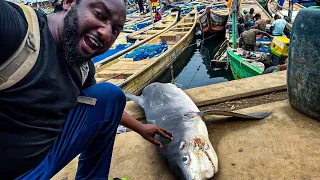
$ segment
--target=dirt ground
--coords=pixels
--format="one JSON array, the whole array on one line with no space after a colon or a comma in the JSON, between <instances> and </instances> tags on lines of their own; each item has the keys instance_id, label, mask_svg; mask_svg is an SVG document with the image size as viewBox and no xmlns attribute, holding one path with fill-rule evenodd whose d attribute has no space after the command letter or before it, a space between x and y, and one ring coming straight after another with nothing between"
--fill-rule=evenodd
<instances>
[{"instance_id":1,"label":"dirt ground","mask_svg":"<svg viewBox=\"0 0 320 180\"><path fill-rule=\"evenodd\" d=\"M228 110L235 110L242 109L259 105L283 100L288 99L287 91L276 91L278 92L274 92L262 95L250 97L248 98L244 98L236 100L228 101L212 105L208 106L201 107L198 109L203 110L213 109Z\"/></svg>"}]
</instances>

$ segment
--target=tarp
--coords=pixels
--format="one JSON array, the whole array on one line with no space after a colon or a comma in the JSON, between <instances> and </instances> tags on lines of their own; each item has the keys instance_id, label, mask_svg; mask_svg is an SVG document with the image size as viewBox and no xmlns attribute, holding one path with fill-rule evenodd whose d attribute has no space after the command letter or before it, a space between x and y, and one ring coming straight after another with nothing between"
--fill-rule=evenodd
<instances>
[{"instance_id":1,"label":"tarp","mask_svg":"<svg viewBox=\"0 0 320 180\"><path fill-rule=\"evenodd\" d=\"M118 52L119 52L133 45L133 43L128 43L126 44L119 44L114 48L110 49L104 53L93 58L92 59L93 62L96 63L104 59L117 53Z\"/></svg>"},{"instance_id":2,"label":"tarp","mask_svg":"<svg viewBox=\"0 0 320 180\"><path fill-rule=\"evenodd\" d=\"M155 57L159 55L167 50L168 50L167 42L161 42L160 44L156 44L144 46L141 46L137 48L131 53L126 54L125 57L126 58L133 58L134 61L137 61L149 58L151 58Z\"/></svg>"}]
</instances>

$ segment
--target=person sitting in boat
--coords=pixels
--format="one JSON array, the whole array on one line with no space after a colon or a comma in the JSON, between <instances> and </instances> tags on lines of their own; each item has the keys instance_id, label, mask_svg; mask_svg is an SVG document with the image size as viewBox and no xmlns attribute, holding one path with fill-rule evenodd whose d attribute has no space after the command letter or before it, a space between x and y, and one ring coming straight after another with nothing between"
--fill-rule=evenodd
<instances>
[{"instance_id":1,"label":"person sitting in boat","mask_svg":"<svg viewBox=\"0 0 320 180\"><path fill-rule=\"evenodd\" d=\"M244 21L244 19L245 18L241 17L238 19L237 28L238 31L239 37L241 33L244 32L245 28Z\"/></svg>"},{"instance_id":2,"label":"person sitting in boat","mask_svg":"<svg viewBox=\"0 0 320 180\"><path fill-rule=\"evenodd\" d=\"M247 23L251 23L255 24L253 23L254 17L254 8L251 8L249 12L250 13L245 14L245 20L244 18L246 25Z\"/></svg>"},{"instance_id":3,"label":"person sitting in boat","mask_svg":"<svg viewBox=\"0 0 320 180\"><path fill-rule=\"evenodd\" d=\"M256 18L255 24L258 30L265 31L266 31L266 21L262 19L261 20L261 15L260 14L256 14L255 16L255 20Z\"/></svg>"},{"instance_id":4,"label":"person sitting in boat","mask_svg":"<svg viewBox=\"0 0 320 180\"><path fill-rule=\"evenodd\" d=\"M270 28L270 30L272 33L272 35L276 36L280 36L284 35L284 30L287 23L284 19L281 19L279 15L275 15L274 17L275 21L272 24Z\"/></svg>"},{"instance_id":5,"label":"person sitting in boat","mask_svg":"<svg viewBox=\"0 0 320 180\"><path fill-rule=\"evenodd\" d=\"M256 29L252 29L250 30L244 31L244 32L240 34L239 45L240 48L241 46L244 50L253 51L254 51L256 46L256 36L260 34L262 34L270 38L274 37L266 32Z\"/></svg>"},{"instance_id":6,"label":"person sitting in boat","mask_svg":"<svg viewBox=\"0 0 320 180\"><path fill-rule=\"evenodd\" d=\"M157 10L154 16L154 22L156 22L162 19L162 17L161 12L160 14Z\"/></svg>"}]
</instances>

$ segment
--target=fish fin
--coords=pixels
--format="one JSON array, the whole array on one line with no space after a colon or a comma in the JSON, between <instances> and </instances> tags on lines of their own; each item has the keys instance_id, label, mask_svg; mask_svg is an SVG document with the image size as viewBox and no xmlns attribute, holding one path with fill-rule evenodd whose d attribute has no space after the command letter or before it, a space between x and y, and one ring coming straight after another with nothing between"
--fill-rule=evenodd
<instances>
[{"instance_id":1,"label":"fish fin","mask_svg":"<svg viewBox=\"0 0 320 180\"><path fill-rule=\"evenodd\" d=\"M270 116L271 112L261 112L246 114L236 113L231 111L221 110L203 110L205 111L194 112L198 115L209 114L214 115L218 115L229 116L241 118L246 119L253 119L258 120L263 119L269 116ZM191 112L187 113L184 115L192 114L192 112L190 113Z\"/></svg>"},{"instance_id":2,"label":"fish fin","mask_svg":"<svg viewBox=\"0 0 320 180\"><path fill-rule=\"evenodd\" d=\"M125 93L125 96L138 104L142 107L143 107L143 97L141 96L137 96L133 94L129 93Z\"/></svg>"}]
</instances>

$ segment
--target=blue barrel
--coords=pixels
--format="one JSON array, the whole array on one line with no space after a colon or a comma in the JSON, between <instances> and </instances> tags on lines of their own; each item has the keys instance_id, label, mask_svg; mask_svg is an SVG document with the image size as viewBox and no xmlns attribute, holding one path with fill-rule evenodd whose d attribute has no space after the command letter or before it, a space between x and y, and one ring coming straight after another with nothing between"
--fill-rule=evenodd
<instances>
[{"instance_id":1,"label":"blue barrel","mask_svg":"<svg viewBox=\"0 0 320 180\"><path fill-rule=\"evenodd\" d=\"M320 120L320 9L305 8L300 11L295 19L292 30L292 35L289 50L289 56L287 74L287 81L289 100L292 106L299 111L306 115L318 120Z\"/></svg>"}]
</instances>

